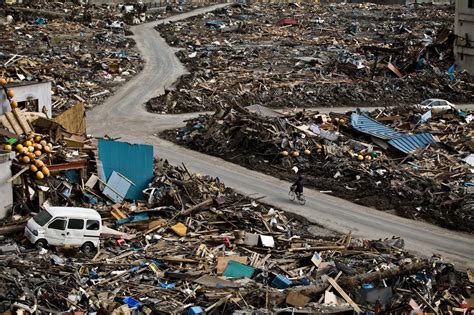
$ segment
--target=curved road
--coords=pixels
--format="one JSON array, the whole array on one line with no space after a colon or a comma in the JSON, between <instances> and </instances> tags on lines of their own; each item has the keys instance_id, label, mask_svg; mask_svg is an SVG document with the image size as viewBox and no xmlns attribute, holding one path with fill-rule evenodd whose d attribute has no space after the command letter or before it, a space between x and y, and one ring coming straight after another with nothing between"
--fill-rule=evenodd
<instances>
[{"instance_id":1,"label":"curved road","mask_svg":"<svg viewBox=\"0 0 474 315\"><path fill-rule=\"evenodd\" d=\"M405 239L407 248L422 255L430 256L434 253L438 253L461 268L471 265L474 260L474 236L451 231L428 224L405 219L353 203L309 189L304 191L308 201L305 207L287 201L287 193L290 183L258 173L214 157L192 151L156 137L157 133L161 130L173 128L183 125L183 120L194 116L197 114L171 115L159 115L148 113L143 105L147 100L163 93L165 87L169 86L186 71L174 54L174 50L170 48L153 28L155 24L182 19L209 11L225 5L216 5L186 13L159 21L133 27L134 37L146 63L144 70L120 89L103 104L88 113L88 132L98 136L121 137L122 140L138 143L146 143L154 145L156 155L176 164L184 163L193 171L218 177L228 185L245 194L265 196L264 201L283 209L303 216L329 229L344 232L351 230L355 236L366 238L383 238L398 235Z\"/></svg>"}]
</instances>

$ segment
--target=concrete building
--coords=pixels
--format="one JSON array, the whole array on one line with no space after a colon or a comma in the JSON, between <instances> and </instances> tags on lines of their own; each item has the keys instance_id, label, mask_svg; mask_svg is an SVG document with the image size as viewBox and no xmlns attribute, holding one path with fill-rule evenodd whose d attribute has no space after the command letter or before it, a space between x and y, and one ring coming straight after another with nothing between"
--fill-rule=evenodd
<instances>
[{"instance_id":1,"label":"concrete building","mask_svg":"<svg viewBox=\"0 0 474 315\"><path fill-rule=\"evenodd\" d=\"M467 70L472 75L474 75L474 0L456 0L455 15L455 32L456 38L454 46L454 52L457 65L463 70Z\"/></svg>"},{"instance_id":2,"label":"concrete building","mask_svg":"<svg viewBox=\"0 0 474 315\"><path fill-rule=\"evenodd\" d=\"M13 99L17 101L19 108L26 108L30 111L39 112L44 112L50 119L52 116L52 101L51 82L24 82L9 84L8 88L12 88L15 94ZM0 115L11 110L9 102L3 90L0 90Z\"/></svg>"}]
</instances>

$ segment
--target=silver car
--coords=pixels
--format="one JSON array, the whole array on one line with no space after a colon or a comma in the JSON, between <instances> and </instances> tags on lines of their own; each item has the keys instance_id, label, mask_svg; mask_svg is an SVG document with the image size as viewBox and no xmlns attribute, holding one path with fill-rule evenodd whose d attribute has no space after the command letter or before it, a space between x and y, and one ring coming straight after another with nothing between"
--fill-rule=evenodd
<instances>
[{"instance_id":1,"label":"silver car","mask_svg":"<svg viewBox=\"0 0 474 315\"><path fill-rule=\"evenodd\" d=\"M416 105L416 107L417 107L423 110L430 110L435 113L448 111L452 109L455 109L455 105L451 103L448 101L441 99L427 99Z\"/></svg>"}]
</instances>

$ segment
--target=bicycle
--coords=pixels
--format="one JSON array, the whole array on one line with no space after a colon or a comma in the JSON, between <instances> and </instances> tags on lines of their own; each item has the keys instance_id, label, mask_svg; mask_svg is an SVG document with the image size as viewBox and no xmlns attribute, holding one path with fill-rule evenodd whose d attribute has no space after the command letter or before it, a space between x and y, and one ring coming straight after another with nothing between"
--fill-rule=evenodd
<instances>
[{"instance_id":1,"label":"bicycle","mask_svg":"<svg viewBox=\"0 0 474 315\"><path fill-rule=\"evenodd\" d=\"M293 187L290 187L289 195L289 199L292 201L294 201L296 198L301 205L305 205L306 201L305 197L302 192L299 196L298 196L295 191L296 187L292 186Z\"/></svg>"}]
</instances>

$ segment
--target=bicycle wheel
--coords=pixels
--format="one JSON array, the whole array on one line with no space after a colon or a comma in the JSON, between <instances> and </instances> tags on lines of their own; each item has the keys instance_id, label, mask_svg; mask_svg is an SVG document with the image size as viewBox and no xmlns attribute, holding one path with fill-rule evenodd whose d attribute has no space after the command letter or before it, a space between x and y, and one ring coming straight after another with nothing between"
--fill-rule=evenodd
<instances>
[{"instance_id":1,"label":"bicycle wheel","mask_svg":"<svg viewBox=\"0 0 474 315\"><path fill-rule=\"evenodd\" d=\"M295 192L291 190L290 190L288 194L290 200L293 201L295 200Z\"/></svg>"},{"instance_id":2,"label":"bicycle wheel","mask_svg":"<svg viewBox=\"0 0 474 315\"><path fill-rule=\"evenodd\" d=\"M299 199L298 200L301 205L305 205L306 201L305 197L303 197L305 196L301 194Z\"/></svg>"}]
</instances>

